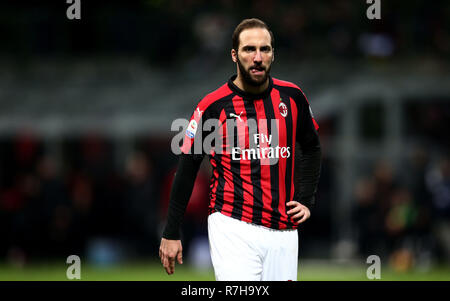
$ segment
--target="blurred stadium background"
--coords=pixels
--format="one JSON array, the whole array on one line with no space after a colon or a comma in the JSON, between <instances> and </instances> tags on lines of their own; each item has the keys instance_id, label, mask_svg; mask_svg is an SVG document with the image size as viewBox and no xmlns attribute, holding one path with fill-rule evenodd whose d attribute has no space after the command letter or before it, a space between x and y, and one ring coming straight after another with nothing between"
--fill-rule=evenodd
<instances>
[{"instance_id":1,"label":"blurred stadium background","mask_svg":"<svg viewBox=\"0 0 450 301\"><path fill-rule=\"evenodd\" d=\"M366 1L335 0L325 1L224 0L212 2L204 0L91 1L81 0L81 20L67 20L65 0L55 1L5 1L0 6L0 207L0 280L66 280L66 257L72 254L81 256L83 280L213 280L205 224L210 167L204 162L185 217L183 237L185 265L178 266L174 277L167 276L158 262L158 245L165 217L170 186L177 159L170 149L172 120L189 117L195 105L204 95L225 82L236 70L229 57L232 30L245 17L260 17L274 30L276 55L272 76L298 83L306 94L319 124L324 160L316 207L312 217L300 230L299 280L366 280L367 256L374 254L381 257L383 280L450 280L450 158L449 154L450 86L450 3L446 1L381 1L381 20L367 20Z\"/></svg>"}]
</instances>

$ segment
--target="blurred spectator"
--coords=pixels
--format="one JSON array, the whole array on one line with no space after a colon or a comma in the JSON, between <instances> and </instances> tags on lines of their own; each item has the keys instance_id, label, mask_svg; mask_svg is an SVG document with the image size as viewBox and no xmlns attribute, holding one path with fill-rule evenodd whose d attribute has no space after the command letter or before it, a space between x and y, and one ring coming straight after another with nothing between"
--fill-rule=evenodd
<instances>
[{"instance_id":1,"label":"blurred spectator","mask_svg":"<svg viewBox=\"0 0 450 301\"><path fill-rule=\"evenodd\" d=\"M414 228L417 222L418 212L417 208L414 206L411 193L405 188L401 187L394 190L389 198L389 207L384 217L383 224L388 246L389 253L392 253L400 249L405 249L405 243L413 244L414 240ZM408 252L413 252L413 245L409 245Z\"/></svg>"},{"instance_id":2,"label":"blurred spectator","mask_svg":"<svg viewBox=\"0 0 450 301\"><path fill-rule=\"evenodd\" d=\"M16 163L18 168L22 170L29 170L33 168L36 159L40 151L40 147L38 139L31 130L24 130L19 132L15 138L14 152Z\"/></svg>"},{"instance_id":3,"label":"blurred spectator","mask_svg":"<svg viewBox=\"0 0 450 301\"><path fill-rule=\"evenodd\" d=\"M92 179L88 176L80 172L71 175L70 182L68 183L70 191L69 197L71 202L70 208L71 210L70 215L66 212L64 207L55 208L55 214L60 213L64 215L69 215L72 222L70 237L70 241L72 242L72 247L71 252L82 255L84 254L87 243L91 236L95 234L97 230L95 225L99 222L96 218L92 209L94 200ZM54 216L54 218L61 219L61 217Z\"/></svg>"},{"instance_id":4,"label":"blurred spectator","mask_svg":"<svg viewBox=\"0 0 450 301\"><path fill-rule=\"evenodd\" d=\"M443 219L450 219L450 157L447 155L441 157L435 165L431 167L427 174L427 184L431 192L433 205L435 211L434 214L436 218Z\"/></svg>"},{"instance_id":5,"label":"blurred spectator","mask_svg":"<svg viewBox=\"0 0 450 301\"><path fill-rule=\"evenodd\" d=\"M375 189L375 196L378 207L382 214L385 215L390 208L390 197L398 185L394 179L394 171L392 165L388 162L384 160L379 160L375 165L373 173Z\"/></svg>"},{"instance_id":6,"label":"blurred spectator","mask_svg":"<svg viewBox=\"0 0 450 301\"><path fill-rule=\"evenodd\" d=\"M444 260L450 260L450 156L447 154L438 159L437 164L432 166L426 175L426 180L429 190L431 191L433 207L433 215L434 227L433 231L436 235L437 241L437 253L439 259Z\"/></svg>"},{"instance_id":7,"label":"blurred spectator","mask_svg":"<svg viewBox=\"0 0 450 301\"><path fill-rule=\"evenodd\" d=\"M384 58L389 57L393 55L395 49L394 42L392 38L389 34L383 33L363 33L359 39L359 43L361 50L366 56L378 58Z\"/></svg>"},{"instance_id":8,"label":"blurred spectator","mask_svg":"<svg viewBox=\"0 0 450 301\"><path fill-rule=\"evenodd\" d=\"M353 221L355 224L355 228L357 232L357 239L359 247L359 251L362 256L366 257L374 253L380 253L380 248L379 244L382 237L382 216L380 215L379 204L376 198L376 189L374 180L371 177L366 179L362 179L358 181L355 186L354 195L356 203L353 213Z\"/></svg>"},{"instance_id":9,"label":"blurred spectator","mask_svg":"<svg viewBox=\"0 0 450 301\"><path fill-rule=\"evenodd\" d=\"M193 59L190 63L198 70L205 72L209 72L215 68L221 67L222 59L228 53L223 50L231 49L231 33L232 23L230 19L227 15L217 12L214 13L210 12L204 12L195 18L192 29L195 37L198 42L198 46L195 52L195 55Z\"/></svg>"},{"instance_id":10,"label":"blurred spectator","mask_svg":"<svg viewBox=\"0 0 450 301\"><path fill-rule=\"evenodd\" d=\"M153 176L153 164L145 154L141 152L134 152L126 159L126 173L123 200L123 213L124 219L122 222L122 239L125 239L131 245L138 256L148 256L157 254L159 239L157 231L158 217L158 208L155 190L155 180Z\"/></svg>"}]
</instances>

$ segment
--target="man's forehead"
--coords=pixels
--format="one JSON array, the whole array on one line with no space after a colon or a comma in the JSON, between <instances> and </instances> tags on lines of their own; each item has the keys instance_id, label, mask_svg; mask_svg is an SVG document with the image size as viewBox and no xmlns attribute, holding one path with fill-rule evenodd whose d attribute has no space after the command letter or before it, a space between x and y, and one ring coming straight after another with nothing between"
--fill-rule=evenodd
<instances>
[{"instance_id":1,"label":"man's forehead","mask_svg":"<svg viewBox=\"0 0 450 301\"><path fill-rule=\"evenodd\" d=\"M263 28L249 28L251 29L246 29L242 31L239 37L240 37L240 45L241 47L247 45L271 45L271 38L270 34L267 29Z\"/></svg>"}]
</instances>

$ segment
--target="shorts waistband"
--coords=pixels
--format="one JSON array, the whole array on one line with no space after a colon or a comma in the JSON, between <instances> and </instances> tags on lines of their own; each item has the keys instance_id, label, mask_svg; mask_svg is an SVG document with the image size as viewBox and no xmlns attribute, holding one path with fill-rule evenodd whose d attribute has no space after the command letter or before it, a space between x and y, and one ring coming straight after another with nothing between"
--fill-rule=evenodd
<instances>
[{"instance_id":1,"label":"shorts waistband","mask_svg":"<svg viewBox=\"0 0 450 301\"><path fill-rule=\"evenodd\" d=\"M231 219L234 221L247 224L251 226L259 228L273 232L286 232L297 231L297 229L275 229L267 227L266 226L248 222L247 221L243 221L233 217L229 216L226 215L218 211L213 211L211 214L217 213L226 218Z\"/></svg>"}]
</instances>

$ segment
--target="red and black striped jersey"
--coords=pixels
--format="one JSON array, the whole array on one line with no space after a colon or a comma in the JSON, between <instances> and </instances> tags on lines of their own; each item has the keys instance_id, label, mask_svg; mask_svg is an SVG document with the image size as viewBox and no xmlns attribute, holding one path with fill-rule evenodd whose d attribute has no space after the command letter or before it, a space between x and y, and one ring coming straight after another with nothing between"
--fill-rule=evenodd
<instances>
[{"instance_id":1,"label":"red and black striped jersey","mask_svg":"<svg viewBox=\"0 0 450 301\"><path fill-rule=\"evenodd\" d=\"M317 133L318 126L312 114L308 101L300 88L292 83L269 77L269 86L263 93L255 95L242 91L233 83L236 74L222 86L202 99L194 110L184 138L181 150L183 154L191 154L200 158L207 155L213 168L210 190L209 212L220 212L225 215L247 222L275 229L295 229L297 226L286 213L287 209L285 204L294 198L294 171L295 145L312 132ZM216 142L207 147L213 132L212 127L206 125L208 120L214 120L221 145ZM200 151L194 148L200 144Z\"/></svg>"}]
</instances>

